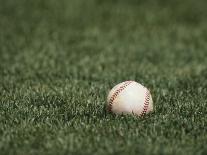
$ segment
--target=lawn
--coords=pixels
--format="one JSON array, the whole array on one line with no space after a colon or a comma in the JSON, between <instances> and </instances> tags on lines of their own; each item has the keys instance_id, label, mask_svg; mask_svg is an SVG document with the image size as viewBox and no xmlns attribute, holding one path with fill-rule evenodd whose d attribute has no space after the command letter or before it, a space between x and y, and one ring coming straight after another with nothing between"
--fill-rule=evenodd
<instances>
[{"instance_id":1,"label":"lawn","mask_svg":"<svg viewBox=\"0 0 207 155\"><path fill-rule=\"evenodd\" d=\"M112 154L149 155L155 154L178 155L207 155L207 149L207 19L207 2L203 0L189 0L183 1L175 0L88 0L0 0L0 155L7 155L13 154L22 155L61 155L65 154L100 155ZM115 85L126 80L134 80L142 84L151 90L154 103L154 112L141 118L134 116L117 116L106 112L106 98L109 90Z\"/></svg>"}]
</instances>

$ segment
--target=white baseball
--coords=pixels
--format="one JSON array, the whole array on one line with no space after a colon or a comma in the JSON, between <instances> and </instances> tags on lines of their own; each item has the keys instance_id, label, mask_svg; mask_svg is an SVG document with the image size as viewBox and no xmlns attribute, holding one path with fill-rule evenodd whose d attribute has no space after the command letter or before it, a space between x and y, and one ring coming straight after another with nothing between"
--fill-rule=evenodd
<instances>
[{"instance_id":1,"label":"white baseball","mask_svg":"<svg viewBox=\"0 0 207 155\"><path fill-rule=\"evenodd\" d=\"M153 103L151 95L148 89L140 84L134 81L125 81L115 86L109 93L108 98L107 96L108 109L109 111L114 113L117 114L134 114L140 116L142 116L152 111L153 111Z\"/></svg>"}]
</instances>

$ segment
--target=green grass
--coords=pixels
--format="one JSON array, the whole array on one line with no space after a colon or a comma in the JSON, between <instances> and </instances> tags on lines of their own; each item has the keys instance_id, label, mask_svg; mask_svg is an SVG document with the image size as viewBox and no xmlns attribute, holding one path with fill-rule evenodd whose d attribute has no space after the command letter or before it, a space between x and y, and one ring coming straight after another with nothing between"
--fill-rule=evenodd
<instances>
[{"instance_id":1,"label":"green grass","mask_svg":"<svg viewBox=\"0 0 207 155\"><path fill-rule=\"evenodd\" d=\"M207 13L205 0L196 1L192 0L185 1L175 0L166 1L142 0L64 0L0 0L0 155L17 154L21 155L28 154L81 154L85 155L126 154L165 154L202 155L207 154L207 38ZM141 119L134 116L116 116L105 111L106 98L108 91L116 84L126 80L134 80L140 82L151 90L154 102L154 112Z\"/></svg>"}]
</instances>

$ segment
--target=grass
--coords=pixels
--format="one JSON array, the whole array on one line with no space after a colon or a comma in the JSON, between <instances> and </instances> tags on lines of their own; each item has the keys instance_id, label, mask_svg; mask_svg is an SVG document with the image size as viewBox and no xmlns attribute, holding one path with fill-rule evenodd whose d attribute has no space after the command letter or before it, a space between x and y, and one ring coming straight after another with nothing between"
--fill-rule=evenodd
<instances>
[{"instance_id":1,"label":"grass","mask_svg":"<svg viewBox=\"0 0 207 155\"><path fill-rule=\"evenodd\" d=\"M85 1L81 0L65 0L57 1L31 0L5 1L1 0L0 11L0 149L1 155L18 154L55 154L95 154L99 155L112 154L187 154L191 155L195 154L202 155L207 154L207 57L206 3L204 0L196 1L190 0L186 1L172 0L165 1L123 0L110 1L92 0ZM114 85L125 80L134 80L140 82L151 90L154 102L154 112L141 119L134 116L116 116L106 112L105 107L107 93Z\"/></svg>"}]
</instances>

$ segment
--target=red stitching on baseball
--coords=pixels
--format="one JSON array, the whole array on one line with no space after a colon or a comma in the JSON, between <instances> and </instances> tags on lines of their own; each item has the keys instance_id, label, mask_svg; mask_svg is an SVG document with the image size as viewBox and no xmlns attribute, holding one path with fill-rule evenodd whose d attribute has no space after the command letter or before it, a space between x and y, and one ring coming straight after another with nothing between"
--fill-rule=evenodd
<instances>
[{"instance_id":1,"label":"red stitching on baseball","mask_svg":"<svg viewBox=\"0 0 207 155\"><path fill-rule=\"evenodd\" d=\"M147 111L149 106L150 97L150 93L147 89L146 94L145 100L144 104L143 111L142 111L140 116L144 116L145 115Z\"/></svg>"},{"instance_id":2,"label":"red stitching on baseball","mask_svg":"<svg viewBox=\"0 0 207 155\"><path fill-rule=\"evenodd\" d=\"M110 113L112 110L112 108L113 102L116 98L127 86L133 82L135 81L126 81L122 86L117 89L110 99L109 102L108 109Z\"/></svg>"}]
</instances>

